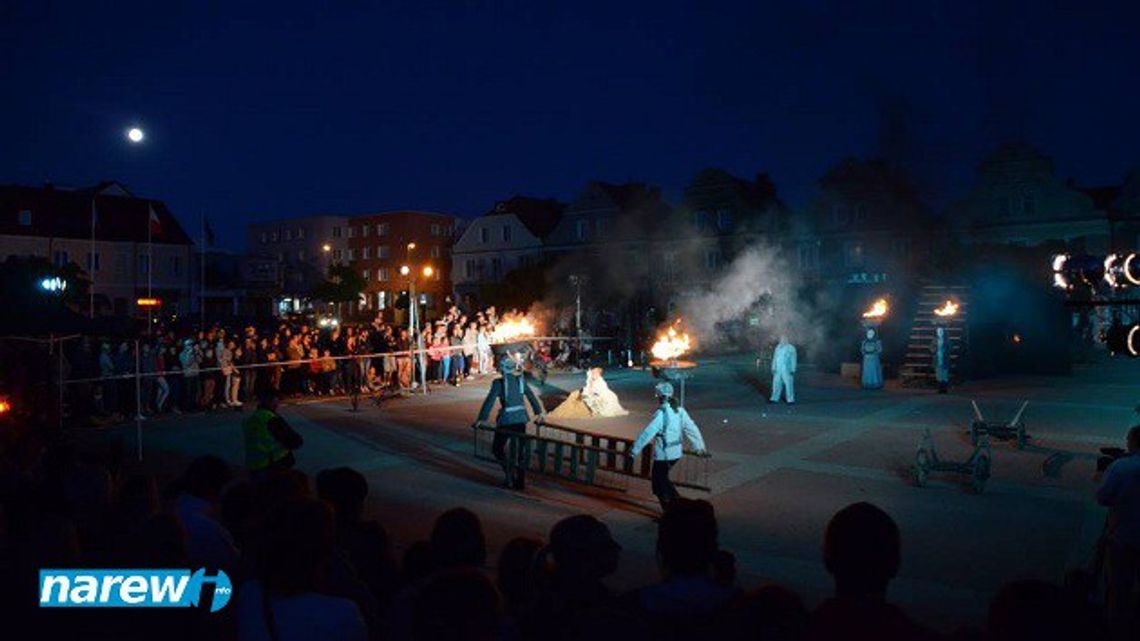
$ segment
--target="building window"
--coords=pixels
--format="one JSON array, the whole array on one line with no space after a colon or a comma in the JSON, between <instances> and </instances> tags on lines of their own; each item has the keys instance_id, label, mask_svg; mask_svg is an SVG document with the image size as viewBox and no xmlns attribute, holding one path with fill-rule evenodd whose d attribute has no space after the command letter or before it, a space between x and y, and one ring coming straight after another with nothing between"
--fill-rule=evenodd
<instances>
[{"instance_id":1,"label":"building window","mask_svg":"<svg viewBox=\"0 0 1140 641\"><path fill-rule=\"evenodd\" d=\"M370 260L371 248L366 246L361 249L361 256L362 260ZM361 229L368 229L365 227Z\"/></svg>"},{"instance_id":2,"label":"building window","mask_svg":"<svg viewBox=\"0 0 1140 641\"><path fill-rule=\"evenodd\" d=\"M431 253L430 254L432 258L439 258L441 255L441 248L437 245L433 245L431 249Z\"/></svg>"},{"instance_id":3,"label":"building window","mask_svg":"<svg viewBox=\"0 0 1140 641\"><path fill-rule=\"evenodd\" d=\"M531 267L532 263L532 257L529 255L523 255L519 257L519 266L522 268L527 268Z\"/></svg>"},{"instance_id":4,"label":"building window","mask_svg":"<svg viewBox=\"0 0 1140 641\"><path fill-rule=\"evenodd\" d=\"M278 262L284 262L285 260L283 252L277 252L276 256Z\"/></svg>"},{"instance_id":5,"label":"building window","mask_svg":"<svg viewBox=\"0 0 1140 641\"><path fill-rule=\"evenodd\" d=\"M284 241L288 241L287 242L292 240L292 231L291 229L288 229L284 230Z\"/></svg>"},{"instance_id":6,"label":"building window","mask_svg":"<svg viewBox=\"0 0 1140 641\"><path fill-rule=\"evenodd\" d=\"M491 277L496 280L500 278L502 273L502 260L497 257L491 259Z\"/></svg>"},{"instance_id":7,"label":"building window","mask_svg":"<svg viewBox=\"0 0 1140 641\"><path fill-rule=\"evenodd\" d=\"M355 253L353 248L348 248L346 251L346 256L348 261L352 261L355 260Z\"/></svg>"},{"instance_id":8,"label":"building window","mask_svg":"<svg viewBox=\"0 0 1140 641\"><path fill-rule=\"evenodd\" d=\"M385 267L378 268L376 273L377 281L385 282L389 280L389 268Z\"/></svg>"},{"instance_id":9,"label":"building window","mask_svg":"<svg viewBox=\"0 0 1140 641\"><path fill-rule=\"evenodd\" d=\"M18 214L18 224L22 226L30 226L32 223L32 214L31 210L21 210Z\"/></svg>"},{"instance_id":10,"label":"building window","mask_svg":"<svg viewBox=\"0 0 1140 641\"><path fill-rule=\"evenodd\" d=\"M1030 191L1026 191L1022 197L1022 212L1026 215L1034 215L1036 212L1036 202L1034 193Z\"/></svg>"},{"instance_id":11,"label":"building window","mask_svg":"<svg viewBox=\"0 0 1140 641\"><path fill-rule=\"evenodd\" d=\"M341 228L340 226L334 226L332 229L332 237L335 238L341 238L342 233Z\"/></svg>"},{"instance_id":12,"label":"building window","mask_svg":"<svg viewBox=\"0 0 1140 641\"><path fill-rule=\"evenodd\" d=\"M733 222L731 212L729 209L717 209L717 229L723 232L726 232L731 230Z\"/></svg>"},{"instance_id":13,"label":"building window","mask_svg":"<svg viewBox=\"0 0 1140 641\"><path fill-rule=\"evenodd\" d=\"M1011 213L1011 199L1007 196L998 197L997 206L999 216L1009 216Z\"/></svg>"},{"instance_id":14,"label":"building window","mask_svg":"<svg viewBox=\"0 0 1140 641\"><path fill-rule=\"evenodd\" d=\"M343 251L340 249L333 249L333 259L338 262L342 260L343 256Z\"/></svg>"},{"instance_id":15,"label":"building window","mask_svg":"<svg viewBox=\"0 0 1140 641\"><path fill-rule=\"evenodd\" d=\"M69 256L67 251L63 250L56 250L53 254L53 263L57 268L61 268L67 265L69 261Z\"/></svg>"},{"instance_id":16,"label":"building window","mask_svg":"<svg viewBox=\"0 0 1140 641\"><path fill-rule=\"evenodd\" d=\"M260 235L260 240L261 244L266 244L268 241L268 236L267 232L262 231Z\"/></svg>"},{"instance_id":17,"label":"building window","mask_svg":"<svg viewBox=\"0 0 1140 641\"><path fill-rule=\"evenodd\" d=\"M88 252L86 255L86 269L88 273L91 273L101 271L100 256L99 252Z\"/></svg>"},{"instance_id":18,"label":"building window","mask_svg":"<svg viewBox=\"0 0 1140 641\"><path fill-rule=\"evenodd\" d=\"M595 219L594 224L595 236L599 237L603 236L607 225L607 220L603 218Z\"/></svg>"},{"instance_id":19,"label":"building window","mask_svg":"<svg viewBox=\"0 0 1140 641\"><path fill-rule=\"evenodd\" d=\"M576 221L576 228L575 235L578 240L586 240L588 233L588 220L583 220Z\"/></svg>"},{"instance_id":20,"label":"building window","mask_svg":"<svg viewBox=\"0 0 1140 641\"><path fill-rule=\"evenodd\" d=\"M366 224L361 226L361 237L368 237L371 227L371 226Z\"/></svg>"},{"instance_id":21,"label":"building window","mask_svg":"<svg viewBox=\"0 0 1140 641\"><path fill-rule=\"evenodd\" d=\"M362 270L362 276L363 280L367 281L370 280L370 271L369 269L366 269Z\"/></svg>"},{"instance_id":22,"label":"building window","mask_svg":"<svg viewBox=\"0 0 1140 641\"><path fill-rule=\"evenodd\" d=\"M864 246L862 242L858 241L848 241L844 243L844 266L850 268L863 267L865 258Z\"/></svg>"},{"instance_id":23,"label":"building window","mask_svg":"<svg viewBox=\"0 0 1140 641\"><path fill-rule=\"evenodd\" d=\"M305 252L302 248L302 250L298 250L296 256L298 261L304 261L305 259Z\"/></svg>"},{"instance_id":24,"label":"building window","mask_svg":"<svg viewBox=\"0 0 1140 641\"><path fill-rule=\"evenodd\" d=\"M480 228L480 237L481 243L485 244L489 242L489 230L486 226Z\"/></svg>"},{"instance_id":25,"label":"building window","mask_svg":"<svg viewBox=\"0 0 1140 641\"><path fill-rule=\"evenodd\" d=\"M722 255L720 250L710 250L705 253L706 264L706 268L710 270L714 270L718 269L721 263Z\"/></svg>"},{"instance_id":26,"label":"building window","mask_svg":"<svg viewBox=\"0 0 1140 641\"><path fill-rule=\"evenodd\" d=\"M676 252L671 250L664 253L664 264L666 276L668 280L672 280L675 276L676 272Z\"/></svg>"},{"instance_id":27,"label":"building window","mask_svg":"<svg viewBox=\"0 0 1140 641\"><path fill-rule=\"evenodd\" d=\"M347 238L355 238L356 234L356 228L353 226L348 226L347 229Z\"/></svg>"},{"instance_id":28,"label":"building window","mask_svg":"<svg viewBox=\"0 0 1140 641\"><path fill-rule=\"evenodd\" d=\"M813 272L818 270L819 266L819 242L809 242L799 245L798 250L798 260L799 268L803 271Z\"/></svg>"},{"instance_id":29,"label":"building window","mask_svg":"<svg viewBox=\"0 0 1140 641\"><path fill-rule=\"evenodd\" d=\"M435 236L439 236L441 232L441 226L438 224L431 224L430 231L431 235Z\"/></svg>"},{"instance_id":30,"label":"building window","mask_svg":"<svg viewBox=\"0 0 1140 641\"><path fill-rule=\"evenodd\" d=\"M465 277L468 279L474 279L476 275L476 261L473 259L468 259L465 263Z\"/></svg>"},{"instance_id":31,"label":"building window","mask_svg":"<svg viewBox=\"0 0 1140 641\"><path fill-rule=\"evenodd\" d=\"M181 262L180 257L176 256L172 256L170 259L170 267L169 271L172 276L177 276L181 275ZM98 256L96 256L96 262L98 265Z\"/></svg>"},{"instance_id":32,"label":"building window","mask_svg":"<svg viewBox=\"0 0 1140 641\"><path fill-rule=\"evenodd\" d=\"M845 203L835 203L832 208L832 223L836 226L844 227L850 224L850 211L848 207Z\"/></svg>"},{"instance_id":33,"label":"building window","mask_svg":"<svg viewBox=\"0 0 1140 641\"><path fill-rule=\"evenodd\" d=\"M442 270L437 269L433 271L432 278L437 281L440 281L442 278Z\"/></svg>"},{"instance_id":34,"label":"building window","mask_svg":"<svg viewBox=\"0 0 1140 641\"><path fill-rule=\"evenodd\" d=\"M303 227L298 227L296 231L296 239L301 240L305 238L305 232Z\"/></svg>"},{"instance_id":35,"label":"building window","mask_svg":"<svg viewBox=\"0 0 1140 641\"><path fill-rule=\"evenodd\" d=\"M502 225L502 240L505 242L511 242L512 231L510 225Z\"/></svg>"},{"instance_id":36,"label":"building window","mask_svg":"<svg viewBox=\"0 0 1140 641\"><path fill-rule=\"evenodd\" d=\"M853 208L853 220L855 225L861 225L865 222L866 214L866 205L863 203L856 203Z\"/></svg>"},{"instance_id":37,"label":"building window","mask_svg":"<svg viewBox=\"0 0 1140 641\"><path fill-rule=\"evenodd\" d=\"M911 257L911 240L908 238L895 238L892 243L892 248L894 256L899 260L905 262L909 261Z\"/></svg>"},{"instance_id":38,"label":"building window","mask_svg":"<svg viewBox=\"0 0 1140 641\"><path fill-rule=\"evenodd\" d=\"M693 226L698 230L702 230L706 227L707 221L707 215L705 211L701 210L693 211L692 218Z\"/></svg>"},{"instance_id":39,"label":"building window","mask_svg":"<svg viewBox=\"0 0 1140 641\"><path fill-rule=\"evenodd\" d=\"M387 308L387 291L380 291L376 293L377 301L377 309L383 310ZM380 278L380 272L378 269L377 280L384 280Z\"/></svg>"},{"instance_id":40,"label":"building window","mask_svg":"<svg viewBox=\"0 0 1140 641\"><path fill-rule=\"evenodd\" d=\"M376 249L376 259L388 259L390 256L390 247L387 245L379 245Z\"/></svg>"},{"instance_id":41,"label":"building window","mask_svg":"<svg viewBox=\"0 0 1140 641\"><path fill-rule=\"evenodd\" d=\"M142 275L146 275L150 270L150 256L147 254L142 254L138 256L138 261L139 273Z\"/></svg>"},{"instance_id":42,"label":"building window","mask_svg":"<svg viewBox=\"0 0 1140 641\"><path fill-rule=\"evenodd\" d=\"M386 236L389 232L389 223L378 223L376 226L376 234L379 238L379 236Z\"/></svg>"},{"instance_id":43,"label":"building window","mask_svg":"<svg viewBox=\"0 0 1140 641\"><path fill-rule=\"evenodd\" d=\"M279 238L279 235L277 231L275 231L271 233L271 242L277 242Z\"/></svg>"}]
</instances>

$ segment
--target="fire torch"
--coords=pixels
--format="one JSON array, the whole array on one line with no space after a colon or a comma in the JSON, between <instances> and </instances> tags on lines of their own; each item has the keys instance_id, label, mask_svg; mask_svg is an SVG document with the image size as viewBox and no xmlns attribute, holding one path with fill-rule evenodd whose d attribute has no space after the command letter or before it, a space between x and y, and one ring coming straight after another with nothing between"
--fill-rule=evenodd
<instances>
[{"instance_id":1,"label":"fire torch","mask_svg":"<svg viewBox=\"0 0 1140 641\"><path fill-rule=\"evenodd\" d=\"M680 405L684 406L685 390L685 382L691 375L691 371L697 366L696 362L679 360L681 356L689 352L692 347L692 342L688 334L682 330L681 320L679 318L660 334L650 350L655 360L650 363L656 376L677 384L680 391L678 398Z\"/></svg>"}]
</instances>

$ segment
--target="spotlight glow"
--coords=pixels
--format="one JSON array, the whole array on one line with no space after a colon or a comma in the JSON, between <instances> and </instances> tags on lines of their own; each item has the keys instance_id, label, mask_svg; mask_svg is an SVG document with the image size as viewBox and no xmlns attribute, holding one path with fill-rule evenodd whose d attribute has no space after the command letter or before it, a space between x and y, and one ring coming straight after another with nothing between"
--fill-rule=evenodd
<instances>
[{"instance_id":1,"label":"spotlight glow","mask_svg":"<svg viewBox=\"0 0 1140 641\"><path fill-rule=\"evenodd\" d=\"M140 143L144 140L145 136L144 131L137 127L133 127L127 131L127 137L129 141L136 144Z\"/></svg>"}]
</instances>

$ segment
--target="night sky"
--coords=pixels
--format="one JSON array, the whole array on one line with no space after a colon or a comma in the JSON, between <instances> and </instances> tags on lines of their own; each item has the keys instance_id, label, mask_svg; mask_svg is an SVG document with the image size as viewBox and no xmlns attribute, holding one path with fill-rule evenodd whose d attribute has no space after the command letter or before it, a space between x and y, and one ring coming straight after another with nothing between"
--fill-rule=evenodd
<instances>
[{"instance_id":1,"label":"night sky","mask_svg":"<svg viewBox=\"0 0 1140 641\"><path fill-rule=\"evenodd\" d=\"M970 184L977 161L998 142L1022 138L1055 157L1061 175L1089 185L1113 183L1140 161L1140 2L789 2L778 8L759 2L486 3L482 2L279 2L256 7L244 2L66 2L1 0L0 183L87 185L104 178L119 180L138 194L165 199L195 238L204 211L224 248L243 249L245 223L274 217L412 208L476 215L515 193L571 199L588 179L656 182L675 198L695 171L713 165L746 176L767 170L793 207L809 203L819 174L845 155L886 156L910 169L931 203L944 203ZM129 147L122 134L135 123L148 130L146 145Z\"/></svg>"}]
</instances>

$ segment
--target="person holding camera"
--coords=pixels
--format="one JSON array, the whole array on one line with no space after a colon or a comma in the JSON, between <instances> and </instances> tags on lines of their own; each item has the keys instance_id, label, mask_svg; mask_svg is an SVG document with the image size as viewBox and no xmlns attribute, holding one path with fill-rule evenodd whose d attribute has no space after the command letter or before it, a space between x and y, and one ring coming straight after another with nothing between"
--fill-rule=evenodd
<instances>
[{"instance_id":1,"label":"person holding camera","mask_svg":"<svg viewBox=\"0 0 1140 641\"><path fill-rule=\"evenodd\" d=\"M1140 586L1140 425L1135 425L1127 433L1127 451L1108 466L1096 495L1098 503L1110 509L1106 530L1108 547L1106 563L1107 583L1107 610L1113 626L1125 629L1135 617L1140 605L1135 596L1135 589Z\"/></svg>"}]
</instances>

